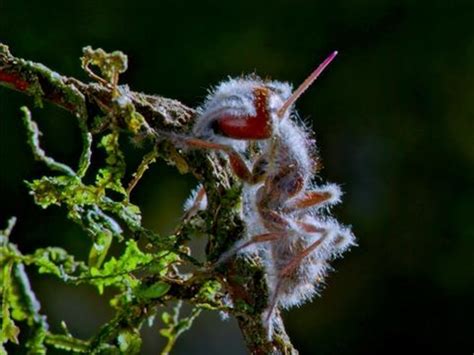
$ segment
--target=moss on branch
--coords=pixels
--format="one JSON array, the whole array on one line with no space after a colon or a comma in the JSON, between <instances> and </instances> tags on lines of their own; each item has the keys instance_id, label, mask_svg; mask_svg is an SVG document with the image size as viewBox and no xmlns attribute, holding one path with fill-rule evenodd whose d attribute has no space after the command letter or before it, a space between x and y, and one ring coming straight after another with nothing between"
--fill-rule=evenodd
<instances>
[{"instance_id":1,"label":"moss on branch","mask_svg":"<svg viewBox=\"0 0 474 355\"><path fill-rule=\"evenodd\" d=\"M188 133L192 127L195 111L175 100L131 91L126 85L119 85L119 74L127 68L126 57L121 52L108 53L87 47L82 58L83 69L96 81L88 83L58 74L41 64L14 57L6 45L0 44L0 85L32 96L37 107L45 101L66 109L76 117L83 136L83 149L77 170L56 161L39 147L39 130L28 109L23 110L30 145L36 158L58 175L44 176L29 182L28 186L37 204L45 208L53 204L62 206L71 220L80 225L92 241L88 263L76 260L64 250L54 247L38 250L30 255L23 255L9 239L12 225L0 234L0 265L3 270L2 285L4 314L2 323L10 332L1 338L2 343L16 340L15 322L26 320L37 331L27 347L43 353L47 346L78 352L106 353L115 352L139 353L141 342L139 331L143 324L162 311L160 306L169 302L186 301L195 306L190 316L180 319L176 310L174 315L161 314L169 321L161 332L169 341L163 353L168 353L178 336L189 327L202 309L220 310L234 315L238 321L250 354L296 354L285 332L281 319L277 317L276 336L269 342L260 316L266 306L266 287L263 270L257 259L236 259L224 267L213 269L210 265L237 240L243 238L243 222L240 217L241 184L232 174L226 160L212 152L196 150L182 151L167 133ZM118 291L112 302L117 314L110 322L104 325L96 336L88 340L77 339L66 330L64 335L51 333L28 281L23 265L33 265L42 273L52 274L68 284L90 283L100 290L112 286ZM175 235L163 237L141 226L140 208L130 203L130 193L148 167L158 156L182 172L193 174L204 184L208 197L210 208L178 226ZM124 185L124 165L118 140L120 134L139 140L149 140L155 148L146 155L130 183ZM186 243L195 231L209 236L206 267L191 257ZM94 183L85 183L83 179L89 172L94 141L107 152L106 164L100 168ZM107 251L113 242L124 243L124 252L119 258L109 257ZM183 274L178 270L181 264L190 264L192 272ZM21 295L30 308L23 308L14 300ZM135 243L138 239L146 241L145 246ZM91 70L90 66L96 66L98 71ZM229 295L232 302L225 301Z\"/></svg>"}]
</instances>

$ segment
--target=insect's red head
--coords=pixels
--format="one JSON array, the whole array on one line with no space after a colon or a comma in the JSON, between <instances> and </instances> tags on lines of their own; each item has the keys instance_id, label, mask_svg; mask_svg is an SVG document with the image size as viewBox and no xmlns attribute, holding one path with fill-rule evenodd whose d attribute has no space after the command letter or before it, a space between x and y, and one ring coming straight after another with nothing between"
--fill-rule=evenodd
<instances>
[{"instance_id":1,"label":"insect's red head","mask_svg":"<svg viewBox=\"0 0 474 355\"><path fill-rule=\"evenodd\" d=\"M213 139L250 140L261 140L270 138L273 133L273 128L277 123L276 112L291 95L291 87L287 84L274 81L265 81L255 77L232 79L220 84L208 98L203 107L200 108L201 112L193 131L199 136Z\"/></svg>"},{"instance_id":2,"label":"insect's red head","mask_svg":"<svg viewBox=\"0 0 474 355\"><path fill-rule=\"evenodd\" d=\"M214 129L221 134L227 137L235 139L254 140L266 139L270 137L272 133L272 129L271 118L268 109L268 102L269 90L264 87L256 87L253 91L253 103L255 110L255 114L239 116L228 113L223 113L220 117L216 119Z\"/></svg>"}]
</instances>

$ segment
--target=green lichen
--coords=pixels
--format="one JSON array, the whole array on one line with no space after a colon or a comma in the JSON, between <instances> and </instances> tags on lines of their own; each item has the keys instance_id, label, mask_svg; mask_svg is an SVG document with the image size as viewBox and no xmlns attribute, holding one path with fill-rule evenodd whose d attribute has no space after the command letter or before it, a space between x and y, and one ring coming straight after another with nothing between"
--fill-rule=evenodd
<instances>
[{"instance_id":1,"label":"green lichen","mask_svg":"<svg viewBox=\"0 0 474 355\"><path fill-rule=\"evenodd\" d=\"M9 47L7 45L0 43L0 55L7 57L11 57L11 52L10 54Z\"/></svg>"},{"instance_id":2,"label":"green lichen","mask_svg":"<svg viewBox=\"0 0 474 355\"><path fill-rule=\"evenodd\" d=\"M40 147L39 138L41 134L39 130L38 125L32 119L31 115L31 111L24 105L21 109L23 114L22 118L27 130L28 138L28 142L33 152L35 159L44 163L52 170L57 171L66 175L70 176L74 176L76 175L74 171L66 165L55 161L53 158L46 156L45 151Z\"/></svg>"},{"instance_id":3,"label":"green lichen","mask_svg":"<svg viewBox=\"0 0 474 355\"><path fill-rule=\"evenodd\" d=\"M171 314L167 312L163 312L161 318L165 326L160 330L160 334L166 338L167 338L167 344L160 354L165 355L169 354L179 336L191 327L194 320L198 317L201 312L201 309L195 306L188 317L180 318L180 313L182 304L180 300L175 306Z\"/></svg>"},{"instance_id":4,"label":"green lichen","mask_svg":"<svg viewBox=\"0 0 474 355\"><path fill-rule=\"evenodd\" d=\"M38 249L31 255L23 255L8 239L13 221L0 235L0 264L3 268L2 279L2 332L1 343L18 341L19 328L15 321L27 321L34 330L26 345L32 353L45 353L47 346L78 352L114 352L139 353L141 342L138 331L141 322L128 326L123 322L106 324L98 337L101 341L86 341L75 338L69 332L65 335L50 333L44 317L39 313L40 307L31 290L23 265L35 266L39 273L52 275L69 284L75 285L85 283L96 287L100 295L109 287L118 291L110 303L119 311L126 309L142 309L131 305L137 302L147 302L165 297L170 289L169 274L171 266L192 260L177 242L176 236L162 238L141 226L141 209L129 202L129 191L122 185L126 167L124 157L119 144L119 131L115 128L101 137L98 147L107 153L102 166L98 168L94 183L88 185L82 180L90 165L90 139L86 139L81 160L86 159L77 171L47 155L40 145L39 138L41 134L28 109L23 107L23 118L28 134L28 142L36 159L60 175L42 177L28 181L27 185L37 204L44 209L54 205L66 208L68 218L79 224L92 241L87 264L77 260L61 248L53 247ZM181 320L170 329L168 349L178 336L189 327L199 312L194 312L191 316ZM135 240L126 238L123 226L154 243L154 252L143 252ZM22 307L20 287L16 287L12 278L13 270L21 270L21 279L31 307ZM205 285L198 298L202 304L204 298L209 302L213 302L218 289L216 285ZM146 169L155 159L158 154L156 150L146 156L134 177L136 184ZM125 241L124 252L118 257L108 257L108 250L115 241ZM152 284L142 277L147 275L153 278Z\"/></svg>"},{"instance_id":5,"label":"green lichen","mask_svg":"<svg viewBox=\"0 0 474 355\"><path fill-rule=\"evenodd\" d=\"M149 169L150 165L156 162L156 158L158 157L158 153L155 146L153 150L144 156L136 172L132 174L132 179L129 183L127 189L127 194L130 198L130 194L133 189L146 171L147 170Z\"/></svg>"},{"instance_id":6,"label":"green lichen","mask_svg":"<svg viewBox=\"0 0 474 355\"><path fill-rule=\"evenodd\" d=\"M122 51L115 51L111 53L106 53L102 48L94 49L89 46L83 48L83 55L81 59L82 68L86 70L89 65L93 65L98 67L104 79L111 83L117 83L118 79L118 75L126 71L128 66L128 58Z\"/></svg>"},{"instance_id":7,"label":"green lichen","mask_svg":"<svg viewBox=\"0 0 474 355\"><path fill-rule=\"evenodd\" d=\"M126 189L122 185L122 180L125 174L125 169L126 167L123 153L121 152L119 144L119 135L116 131L103 136L98 146L104 149L107 155L106 160L106 167L99 169L96 179L96 186L102 191L101 194L105 194L105 188L119 193L125 197L128 196Z\"/></svg>"},{"instance_id":8,"label":"green lichen","mask_svg":"<svg viewBox=\"0 0 474 355\"><path fill-rule=\"evenodd\" d=\"M29 353L40 354L44 354L46 349L43 343L48 327L45 317L40 314L40 305L32 290L22 262L21 261L22 256L15 245L10 243L8 239L13 227L15 219L11 218L7 228L0 233L3 238L3 241L0 247L0 266L2 271L0 279L0 291L2 295L2 317L0 337L0 354L7 354L3 344L9 341L18 344L18 337L20 329L14 322L26 322L32 331L30 336L26 344Z\"/></svg>"},{"instance_id":9,"label":"green lichen","mask_svg":"<svg viewBox=\"0 0 474 355\"><path fill-rule=\"evenodd\" d=\"M145 299L152 299L152 298L156 299L161 297L165 295L170 289L170 285L164 282L160 281L159 281L147 286L143 285L139 287L136 291L136 294L138 298Z\"/></svg>"},{"instance_id":10,"label":"green lichen","mask_svg":"<svg viewBox=\"0 0 474 355\"><path fill-rule=\"evenodd\" d=\"M80 225L91 243L88 261L78 260L63 249L55 247L37 249L30 254L22 254L10 240L13 221L0 235L0 292L2 296L2 331L0 337L0 354L6 351L2 344L27 337L25 345L29 353L41 354L52 348L81 353L140 353L140 328L160 314L164 324L160 332L168 341L162 353L169 353L179 336L190 327L202 309L221 311L236 315L251 351L255 346L271 353L273 346L266 338L260 316L267 299L265 279L261 267L253 261L243 259L231 263L230 267L213 269L209 264L241 237L244 230L241 218L241 183L230 173L225 159L210 152L179 150L170 140L161 140L158 129L152 129L151 124L183 132L191 127L193 111L172 100L131 92L126 85L118 85L118 75L126 70L127 58L120 52L107 53L100 49L84 48L83 68L97 82L86 84L60 75L40 64L11 57L7 47L0 44L0 60L28 83L27 93L33 96L38 106L45 99L65 108L76 116L83 141L83 148L76 169L55 160L42 149L39 142L40 132L27 107L22 109L29 144L36 159L48 167L51 173L27 181L29 192L40 207L58 206L71 221ZM143 226L140 209L130 201L130 193L149 166L158 156L175 165L181 174L191 172L203 182L209 201L209 209L184 219L171 236L161 236ZM48 274L71 286L82 284L94 286L101 295L107 288L114 293L110 302L116 314L90 340L78 339L64 327L64 334L51 332L28 280L25 265L34 268L41 274ZM124 134L137 140L150 139L154 147L143 159L128 185L124 186L125 160L119 143ZM209 238L206 254L207 262L194 259L186 242L195 234L206 234ZM105 160L92 156L93 135L99 149L105 151ZM179 313L183 300L191 304L190 314L183 317ZM19 323L30 329L30 336L18 337ZM161 306L178 301L172 313L164 312ZM238 287L236 295L230 303L226 291ZM109 251L113 245L118 254L111 258ZM89 122L88 112L95 112L94 122ZM98 67L99 75L90 70L90 66ZM180 271L183 263L188 273Z\"/></svg>"}]
</instances>

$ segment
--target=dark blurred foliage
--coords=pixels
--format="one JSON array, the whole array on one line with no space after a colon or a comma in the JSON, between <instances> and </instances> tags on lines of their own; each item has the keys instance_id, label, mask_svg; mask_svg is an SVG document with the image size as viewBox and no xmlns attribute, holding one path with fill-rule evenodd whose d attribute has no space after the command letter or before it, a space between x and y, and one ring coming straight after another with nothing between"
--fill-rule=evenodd
<instances>
[{"instance_id":1,"label":"dark blurred foliage","mask_svg":"<svg viewBox=\"0 0 474 355\"><path fill-rule=\"evenodd\" d=\"M474 352L473 328L474 264L474 167L474 1L337 1L141 1L40 1L0 0L0 41L9 44L15 55L44 63L58 72L88 80L78 64L82 46L90 45L108 50L120 49L129 55L130 69L121 79L135 90L172 97L194 107L202 101L208 87L229 76L252 72L297 84L331 51L337 48L341 54L298 104L299 112L314 127L325 168L321 175L330 181L341 183L346 193L343 204L334 210L340 221L352 225L360 246L337 262L320 299L285 314L288 331L301 354L343 354L418 353L466 354ZM33 105L29 98L0 87L0 220L3 225L12 214L20 219L12 238L24 253L45 245L58 245L84 258L90 243L78 227L67 221L61 208L42 210L34 205L22 181L46 173L46 169L32 159L20 120L19 105ZM63 318L73 333L87 338L112 315L108 305L90 288L69 288L49 278L33 277L33 285L52 324L57 327ZM160 163L152 167L132 196L134 201L143 207L145 224L162 233L169 233L178 220L182 202L196 181ZM235 322L221 322L215 314L206 314L178 343L175 354L241 354L246 352ZM56 158L74 165L79 153L80 136L72 116L48 104L32 113L43 131L43 146ZM155 353L161 341L156 327L146 330L145 353ZM143 152L130 145L130 173Z\"/></svg>"}]
</instances>

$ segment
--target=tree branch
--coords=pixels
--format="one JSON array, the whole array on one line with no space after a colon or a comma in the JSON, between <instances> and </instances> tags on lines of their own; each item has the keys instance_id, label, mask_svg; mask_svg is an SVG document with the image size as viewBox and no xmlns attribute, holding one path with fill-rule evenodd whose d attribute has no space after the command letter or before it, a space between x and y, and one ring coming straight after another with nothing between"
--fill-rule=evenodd
<instances>
[{"instance_id":1,"label":"tree branch","mask_svg":"<svg viewBox=\"0 0 474 355\"><path fill-rule=\"evenodd\" d=\"M206 221L203 232L208 234L207 259L212 263L236 241L244 237L243 222L240 217L239 206L241 195L241 182L233 176L226 160L212 152L195 150L179 151L180 145L162 133L180 133L185 134L191 130L196 111L175 100L131 91L124 85L115 87L101 82L85 83L73 78L60 75L41 64L14 57L6 45L0 44L0 85L34 97L36 104L41 106L44 100L71 112L80 119L88 130L93 133L113 125L117 126L137 139L150 139L157 144L157 151L167 162L175 165L181 173L190 172L202 181L208 195L209 207L203 214ZM272 341L268 341L261 315L267 304L267 290L263 270L257 259L235 259L211 272L216 278L221 281L232 299L233 308L249 351L253 354L297 354L285 332L281 318L276 316L275 334ZM144 119L138 130L130 121L130 111ZM139 324L148 314L143 309L133 317L133 324ZM176 286L172 287L170 295L177 295L191 290ZM104 118L99 124L91 119L98 116ZM122 105L125 100L128 106Z\"/></svg>"}]
</instances>

